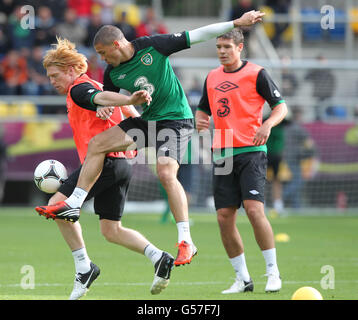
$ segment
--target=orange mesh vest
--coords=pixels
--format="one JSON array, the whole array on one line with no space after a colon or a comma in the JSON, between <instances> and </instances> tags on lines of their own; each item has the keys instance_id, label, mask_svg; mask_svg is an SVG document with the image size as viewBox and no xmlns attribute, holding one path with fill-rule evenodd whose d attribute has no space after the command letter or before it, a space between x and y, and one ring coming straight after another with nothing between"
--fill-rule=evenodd
<instances>
[{"instance_id":1,"label":"orange mesh vest","mask_svg":"<svg viewBox=\"0 0 358 320\"><path fill-rule=\"evenodd\" d=\"M69 88L66 101L68 113L68 117L71 128L72 128L74 140L81 163L83 163L87 152L88 144L92 137L93 137L99 133L116 125L124 119L120 108L116 108L110 119L106 120L102 120L96 117L96 112L85 109L75 104L71 97L70 90L71 92L72 87L85 82L90 82L96 89L102 90L102 85L96 81L91 79L85 74L75 80L73 84ZM108 156L113 157L125 157L124 152L112 152L106 155ZM133 157L133 152L125 153L129 157Z\"/></svg>"},{"instance_id":2,"label":"orange mesh vest","mask_svg":"<svg viewBox=\"0 0 358 320\"><path fill-rule=\"evenodd\" d=\"M213 149L253 146L253 139L257 130L262 125L263 107L266 100L256 92L256 82L258 74L263 67L247 62L245 66L237 72L229 73L225 73L222 65L208 74L207 81L207 93L214 123L216 129L214 134L213 145ZM233 137L225 140L225 130L232 129L227 136Z\"/></svg>"}]
</instances>

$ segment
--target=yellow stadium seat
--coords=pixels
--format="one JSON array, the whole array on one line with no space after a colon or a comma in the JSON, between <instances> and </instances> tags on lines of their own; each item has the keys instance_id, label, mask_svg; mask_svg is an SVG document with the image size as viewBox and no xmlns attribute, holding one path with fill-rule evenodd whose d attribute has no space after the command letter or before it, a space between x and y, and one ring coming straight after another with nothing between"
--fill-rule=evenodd
<instances>
[{"instance_id":1,"label":"yellow stadium seat","mask_svg":"<svg viewBox=\"0 0 358 320\"><path fill-rule=\"evenodd\" d=\"M284 161L282 161L279 166L278 179L279 177L280 181L290 181L292 178L292 174L286 162Z\"/></svg>"},{"instance_id":2,"label":"yellow stadium seat","mask_svg":"<svg viewBox=\"0 0 358 320\"><path fill-rule=\"evenodd\" d=\"M285 161L281 161L280 166L279 164L278 179L282 182L290 181L292 178L292 174L286 162ZM270 182L274 181L273 180L273 171L271 167L268 167L267 170L267 175L266 179Z\"/></svg>"},{"instance_id":3,"label":"yellow stadium seat","mask_svg":"<svg viewBox=\"0 0 358 320\"><path fill-rule=\"evenodd\" d=\"M275 28L274 23L270 22L265 22L265 19L263 19L263 27L268 37L271 39L274 37L275 32ZM265 13L265 17L266 19L270 19L273 18L274 14L274 12L272 8L267 6L260 6L259 10Z\"/></svg>"},{"instance_id":4,"label":"yellow stadium seat","mask_svg":"<svg viewBox=\"0 0 358 320\"><path fill-rule=\"evenodd\" d=\"M37 115L37 109L36 105L31 102L27 101L21 101L23 102L19 103L19 115L23 117L33 117Z\"/></svg>"},{"instance_id":5,"label":"yellow stadium seat","mask_svg":"<svg viewBox=\"0 0 358 320\"><path fill-rule=\"evenodd\" d=\"M319 164L316 158L308 158L301 161L301 173L304 180L308 180L312 178L317 172L319 167Z\"/></svg>"},{"instance_id":6,"label":"yellow stadium seat","mask_svg":"<svg viewBox=\"0 0 358 320\"><path fill-rule=\"evenodd\" d=\"M94 15L100 14L102 9L100 5L99 4L95 4L93 5L92 5L91 9L91 13Z\"/></svg>"},{"instance_id":7,"label":"yellow stadium seat","mask_svg":"<svg viewBox=\"0 0 358 320\"><path fill-rule=\"evenodd\" d=\"M13 117L15 117L19 115L19 105L15 104L17 103L13 103L8 106L8 116Z\"/></svg>"},{"instance_id":8,"label":"yellow stadium seat","mask_svg":"<svg viewBox=\"0 0 358 320\"><path fill-rule=\"evenodd\" d=\"M114 21L119 22L123 11L127 13L127 23L128 23L134 27L136 27L140 24L141 20L139 7L135 5L131 4L123 4L121 5L119 4L114 7Z\"/></svg>"},{"instance_id":9,"label":"yellow stadium seat","mask_svg":"<svg viewBox=\"0 0 358 320\"><path fill-rule=\"evenodd\" d=\"M10 110L10 115L13 116L28 117L32 117L36 115L37 115L37 108L35 104L30 101L13 101L13 103L9 106L11 111Z\"/></svg>"},{"instance_id":10,"label":"yellow stadium seat","mask_svg":"<svg viewBox=\"0 0 358 320\"><path fill-rule=\"evenodd\" d=\"M356 20L355 22L351 22L350 24L351 28L354 33L358 33L358 8L351 8L349 12L349 15L351 19L355 19Z\"/></svg>"},{"instance_id":11,"label":"yellow stadium seat","mask_svg":"<svg viewBox=\"0 0 358 320\"><path fill-rule=\"evenodd\" d=\"M0 118L4 118L8 116L9 114L9 107L7 103L2 101L0 101Z\"/></svg>"},{"instance_id":12,"label":"yellow stadium seat","mask_svg":"<svg viewBox=\"0 0 358 320\"><path fill-rule=\"evenodd\" d=\"M282 37L285 42L291 42L293 38L293 28L291 24L286 28L286 29L282 35Z\"/></svg>"}]
</instances>

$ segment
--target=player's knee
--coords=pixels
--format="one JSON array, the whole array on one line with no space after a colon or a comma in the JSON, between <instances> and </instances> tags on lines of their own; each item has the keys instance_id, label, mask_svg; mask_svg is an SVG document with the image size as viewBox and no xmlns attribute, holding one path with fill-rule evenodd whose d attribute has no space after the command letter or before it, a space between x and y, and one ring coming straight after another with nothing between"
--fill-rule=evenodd
<instances>
[{"instance_id":1,"label":"player's knee","mask_svg":"<svg viewBox=\"0 0 358 320\"><path fill-rule=\"evenodd\" d=\"M109 230L106 230L102 232L103 235L105 239L109 242L113 243L117 242L114 240L116 239L115 234L113 231Z\"/></svg>"},{"instance_id":2,"label":"player's knee","mask_svg":"<svg viewBox=\"0 0 358 320\"><path fill-rule=\"evenodd\" d=\"M226 216L219 214L217 216L217 220L220 227L224 226L225 225L226 225L228 220Z\"/></svg>"},{"instance_id":3,"label":"player's knee","mask_svg":"<svg viewBox=\"0 0 358 320\"><path fill-rule=\"evenodd\" d=\"M176 182L177 178L176 179L176 174L175 170L174 170L168 166L164 166L166 167L159 167L157 173L158 173L158 177L160 181L164 187L168 186Z\"/></svg>"},{"instance_id":4,"label":"player's knee","mask_svg":"<svg viewBox=\"0 0 358 320\"><path fill-rule=\"evenodd\" d=\"M217 211L217 219L219 226L225 226L232 223L232 222L235 218L235 210L234 210L230 208L222 208Z\"/></svg>"},{"instance_id":5,"label":"player's knee","mask_svg":"<svg viewBox=\"0 0 358 320\"><path fill-rule=\"evenodd\" d=\"M263 220L261 219L266 219L266 217L263 210L255 206L251 206L253 207L247 207L246 209L246 213L249 219L252 224L255 224L261 221Z\"/></svg>"},{"instance_id":6,"label":"player's knee","mask_svg":"<svg viewBox=\"0 0 358 320\"><path fill-rule=\"evenodd\" d=\"M102 152L103 142L102 142L100 137L96 136L95 136L91 138L88 145L88 150L87 152L88 154L93 153L98 153Z\"/></svg>"},{"instance_id":7,"label":"player's knee","mask_svg":"<svg viewBox=\"0 0 358 320\"><path fill-rule=\"evenodd\" d=\"M109 242L115 243L118 242L118 230L117 226L102 226L101 228L101 232L105 239Z\"/></svg>"},{"instance_id":8,"label":"player's knee","mask_svg":"<svg viewBox=\"0 0 358 320\"><path fill-rule=\"evenodd\" d=\"M101 232L102 234L108 242L114 243L122 245L125 238L125 228L123 227L122 226L120 222L113 221L112 223L108 223L104 224L101 225Z\"/></svg>"}]
</instances>

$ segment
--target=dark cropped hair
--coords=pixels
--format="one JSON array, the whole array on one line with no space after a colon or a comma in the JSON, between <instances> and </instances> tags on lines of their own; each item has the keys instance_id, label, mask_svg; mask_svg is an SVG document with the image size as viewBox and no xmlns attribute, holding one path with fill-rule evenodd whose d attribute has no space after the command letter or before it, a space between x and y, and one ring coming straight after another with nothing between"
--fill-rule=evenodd
<instances>
[{"instance_id":1,"label":"dark cropped hair","mask_svg":"<svg viewBox=\"0 0 358 320\"><path fill-rule=\"evenodd\" d=\"M110 45L111 44L116 40L120 40L124 38L122 31L118 28L114 26L110 25L104 25L99 29L94 38L93 43L94 46L98 44L106 45Z\"/></svg>"},{"instance_id":2,"label":"dark cropped hair","mask_svg":"<svg viewBox=\"0 0 358 320\"><path fill-rule=\"evenodd\" d=\"M234 28L234 29L224 34L217 37L217 39L219 38L228 39L232 39L235 44L235 45L239 45L239 44L244 42L244 38L242 30L239 28Z\"/></svg>"}]
</instances>

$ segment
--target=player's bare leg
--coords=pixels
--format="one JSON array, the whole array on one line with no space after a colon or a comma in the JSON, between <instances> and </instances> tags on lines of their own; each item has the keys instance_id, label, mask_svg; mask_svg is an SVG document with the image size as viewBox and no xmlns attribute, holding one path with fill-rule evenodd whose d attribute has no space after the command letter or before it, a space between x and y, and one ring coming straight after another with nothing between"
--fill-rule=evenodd
<instances>
[{"instance_id":1,"label":"player's bare leg","mask_svg":"<svg viewBox=\"0 0 358 320\"><path fill-rule=\"evenodd\" d=\"M72 224L67 222L63 220L55 219L55 220L60 231L64 239L71 250L71 251L75 251L85 247L85 244L82 235L82 229L80 224L78 221Z\"/></svg>"},{"instance_id":2,"label":"player's bare leg","mask_svg":"<svg viewBox=\"0 0 358 320\"><path fill-rule=\"evenodd\" d=\"M82 230L81 226L79 222L73 223L69 223L63 220L55 219L58 227L64 239L71 250L72 251L78 250L86 246L85 245L82 234ZM66 200L68 198L60 192L56 192L50 199L48 203L50 205Z\"/></svg>"},{"instance_id":3,"label":"player's bare leg","mask_svg":"<svg viewBox=\"0 0 358 320\"><path fill-rule=\"evenodd\" d=\"M229 208L222 208L217 211L217 218L220 230L221 238L225 249L229 258L233 258L243 253L244 249L243 243L240 235L236 226L236 222L237 214L236 215L237 207L231 207Z\"/></svg>"},{"instance_id":4,"label":"player's bare leg","mask_svg":"<svg viewBox=\"0 0 358 320\"><path fill-rule=\"evenodd\" d=\"M131 250L145 255L150 259L155 269L154 279L150 290L152 294L158 294L169 285L170 276L174 261L174 259L170 254L159 249L149 242L145 237L135 230L123 227L120 221L114 221L106 219L101 219L100 222L101 231L107 241L123 246Z\"/></svg>"},{"instance_id":5,"label":"player's bare leg","mask_svg":"<svg viewBox=\"0 0 358 320\"><path fill-rule=\"evenodd\" d=\"M69 298L71 300L76 300L85 295L93 281L98 277L100 270L90 259L87 254L84 240L82 234L82 229L80 224L78 221L74 223L69 223L61 219L55 219L58 227L64 239L71 250L74 260L76 273L74 283L74 287ZM51 197L48 204L51 205L66 200L66 196L59 192L58 192L53 196Z\"/></svg>"},{"instance_id":6,"label":"player's bare leg","mask_svg":"<svg viewBox=\"0 0 358 320\"><path fill-rule=\"evenodd\" d=\"M159 157L157 164L157 173L159 179L167 193L169 205L177 224L178 232L178 254L174 264L177 266L186 264L191 262L192 258L197 254L197 250L191 238L190 231L187 197L183 188L177 178L177 174L179 166L175 159L168 157Z\"/></svg>"},{"instance_id":7,"label":"player's bare leg","mask_svg":"<svg viewBox=\"0 0 358 320\"><path fill-rule=\"evenodd\" d=\"M223 294L230 294L251 291L253 291L253 283L248 272L244 252L244 246L239 232L236 226L237 211L237 207L231 207L227 208L222 208L217 210L217 218L223 245L236 274L235 282L233 284L229 289L222 291Z\"/></svg>"},{"instance_id":8,"label":"player's bare leg","mask_svg":"<svg viewBox=\"0 0 358 320\"><path fill-rule=\"evenodd\" d=\"M82 166L81 172L76 186L88 192L97 180L102 171L105 155L110 152L125 151L130 149L135 150L135 145L131 137L129 137L119 126L115 126L102 132L91 139L88 148L86 158Z\"/></svg>"},{"instance_id":9,"label":"player's bare leg","mask_svg":"<svg viewBox=\"0 0 358 320\"><path fill-rule=\"evenodd\" d=\"M133 251L143 254L145 247L150 243L145 237L135 230L123 227L120 221L116 221L105 219L101 219L100 224L101 232L107 241L123 246Z\"/></svg>"},{"instance_id":10,"label":"player's bare leg","mask_svg":"<svg viewBox=\"0 0 358 320\"><path fill-rule=\"evenodd\" d=\"M264 206L262 202L253 200L244 200L244 207L251 224L253 228L255 237L258 244L261 250L265 250L270 249L275 247L274 236L273 231L271 225L266 216L264 212Z\"/></svg>"},{"instance_id":11,"label":"player's bare leg","mask_svg":"<svg viewBox=\"0 0 358 320\"><path fill-rule=\"evenodd\" d=\"M272 184L273 201L274 209L277 213L277 214L282 215L284 212L284 207L282 197L282 183L277 176L273 181Z\"/></svg>"},{"instance_id":12,"label":"player's bare leg","mask_svg":"<svg viewBox=\"0 0 358 320\"><path fill-rule=\"evenodd\" d=\"M262 202L253 200L244 200L244 207L251 224L253 228L256 240L261 250L265 260L266 264L266 274L268 277L267 285L264 291L269 292L280 291L282 284L276 258L276 251L273 231L271 225L266 216L264 210L264 205Z\"/></svg>"},{"instance_id":13,"label":"player's bare leg","mask_svg":"<svg viewBox=\"0 0 358 320\"><path fill-rule=\"evenodd\" d=\"M169 157L159 157L157 164L157 171L158 177L161 183L166 191L168 195L168 199L170 207L176 221L176 222L189 220L188 213L188 205L186 195L184 190L177 178L177 174L179 167L177 161Z\"/></svg>"}]
</instances>

